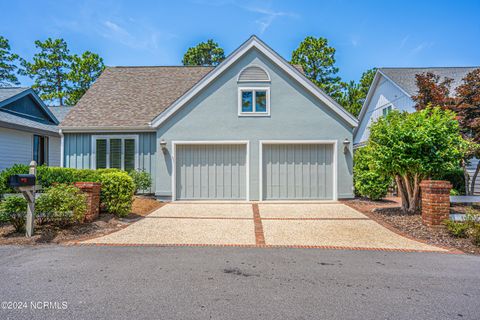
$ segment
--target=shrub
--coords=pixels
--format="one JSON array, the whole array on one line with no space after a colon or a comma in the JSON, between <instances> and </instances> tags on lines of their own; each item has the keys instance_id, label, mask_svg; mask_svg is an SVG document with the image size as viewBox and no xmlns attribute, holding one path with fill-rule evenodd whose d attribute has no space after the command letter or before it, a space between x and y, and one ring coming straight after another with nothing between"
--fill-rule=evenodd
<instances>
[{"instance_id":1,"label":"shrub","mask_svg":"<svg viewBox=\"0 0 480 320\"><path fill-rule=\"evenodd\" d=\"M135 185L135 193L137 193L140 191L144 191L150 189L151 185L151 178L150 174L143 170L133 170L129 172L130 177L132 178Z\"/></svg>"},{"instance_id":2,"label":"shrub","mask_svg":"<svg viewBox=\"0 0 480 320\"><path fill-rule=\"evenodd\" d=\"M121 217L128 215L131 211L133 196L135 189L135 185L132 178L126 172L112 172L108 173L101 174L101 184L102 182L101 196L102 204L104 205L107 212L115 214Z\"/></svg>"},{"instance_id":3,"label":"shrub","mask_svg":"<svg viewBox=\"0 0 480 320\"><path fill-rule=\"evenodd\" d=\"M448 232L453 236L459 238L466 238L468 235L469 226L467 223L461 222L457 222L450 220L446 220L444 223L446 227Z\"/></svg>"},{"instance_id":4,"label":"shrub","mask_svg":"<svg viewBox=\"0 0 480 320\"><path fill-rule=\"evenodd\" d=\"M87 209L86 196L76 186L65 184L58 184L48 188L36 201L36 210L39 223L51 222L62 226L66 226L75 222L82 222L84 218Z\"/></svg>"},{"instance_id":5,"label":"shrub","mask_svg":"<svg viewBox=\"0 0 480 320\"><path fill-rule=\"evenodd\" d=\"M88 169L63 168L59 167L50 167L42 166L37 169L37 173L39 182L43 187L49 187L57 183L67 184L77 182L100 182L102 173L115 172L122 172L118 169L100 169L96 170Z\"/></svg>"},{"instance_id":6,"label":"shrub","mask_svg":"<svg viewBox=\"0 0 480 320\"><path fill-rule=\"evenodd\" d=\"M372 167L373 163L369 148L368 146L360 148L355 151L354 160L354 184L356 192L373 200L379 200L387 195L389 185L391 184L391 178L384 176Z\"/></svg>"},{"instance_id":7,"label":"shrub","mask_svg":"<svg viewBox=\"0 0 480 320\"><path fill-rule=\"evenodd\" d=\"M469 229L469 234L471 238L473 243L478 246L480 246L480 223L477 223Z\"/></svg>"},{"instance_id":8,"label":"shrub","mask_svg":"<svg viewBox=\"0 0 480 320\"><path fill-rule=\"evenodd\" d=\"M8 177L12 175L19 174L25 174L29 172L29 165L16 164L11 167L7 168L0 172L0 195L7 193L15 193L16 191L9 187L8 184Z\"/></svg>"},{"instance_id":9,"label":"shrub","mask_svg":"<svg viewBox=\"0 0 480 320\"><path fill-rule=\"evenodd\" d=\"M445 180L451 182L454 190L458 193L453 195L465 194L465 179L464 172L462 168L454 168L456 169L448 170L446 171L432 176L432 179L437 180Z\"/></svg>"},{"instance_id":10,"label":"shrub","mask_svg":"<svg viewBox=\"0 0 480 320\"><path fill-rule=\"evenodd\" d=\"M19 232L25 231L27 204L26 200L22 197L16 196L10 196L3 200L0 206L0 211L4 216L8 217L8 221L12 224L16 231Z\"/></svg>"}]
</instances>

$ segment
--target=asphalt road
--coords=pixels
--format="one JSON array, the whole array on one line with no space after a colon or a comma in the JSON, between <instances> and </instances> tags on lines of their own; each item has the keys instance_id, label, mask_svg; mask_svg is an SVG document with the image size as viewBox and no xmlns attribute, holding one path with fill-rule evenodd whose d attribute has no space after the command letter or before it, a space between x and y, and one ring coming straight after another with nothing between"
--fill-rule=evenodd
<instances>
[{"instance_id":1,"label":"asphalt road","mask_svg":"<svg viewBox=\"0 0 480 320\"><path fill-rule=\"evenodd\" d=\"M279 249L171 247L78 247L45 246L41 247L0 247L0 297L1 302L0 319L248 319L480 319L480 257L431 253L407 253L368 251L348 251L305 249Z\"/></svg>"}]
</instances>

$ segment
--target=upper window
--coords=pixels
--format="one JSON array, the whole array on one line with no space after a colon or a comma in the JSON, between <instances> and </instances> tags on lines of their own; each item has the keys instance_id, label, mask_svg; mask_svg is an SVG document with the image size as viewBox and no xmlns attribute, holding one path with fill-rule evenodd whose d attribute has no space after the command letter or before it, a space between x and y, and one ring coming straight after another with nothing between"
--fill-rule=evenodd
<instances>
[{"instance_id":1,"label":"upper window","mask_svg":"<svg viewBox=\"0 0 480 320\"><path fill-rule=\"evenodd\" d=\"M390 105L388 106L384 108L383 107L382 114L383 112L383 117L386 117L392 110L392 105Z\"/></svg>"},{"instance_id":2,"label":"upper window","mask_svg":"<svg viewBox=\"0 0 480 320\"><path fill-rule=\"evenodd\" d=\"M239 102L238 111L239 115L244 116L268 116L270 113L270 88L266 87L259 87L255 88L239 88Z\"/></svg>"},{"instance_id":3,"label":"upper window","mask_svg":"<svg viewBox=\"0 0 480 320\"><path fill-rule=\"evenodd\" d=\"M113 136L92 136L92 143L93 150L92 154L93 158L92 162L95 169L108 168L114 168L129 171L136 169L138 166L138 136L134 135L124 136Z\"/></svg>"},{"instance_id":4,"label":"upper window","mask_svg":"<svg viewBox=\"0 0 480 320\"><path fill-rule=\"evenodd\" d=\"M238 82L269 82L270 80L269 74L268 74L266 70L259 66L253 65L245 68L241 71L238 77Z\"/></svg>"},{"instance_id":5,"label":"upper window","mask_svg":"<svg viewBox=\"0 0 480 320\"><path fill-rule=\"evenodd\" d=\"M33 142L33 160L36 161L37 165L48 165L48 137L38 135L34 135Z\"/></svg>"}]
</instances>

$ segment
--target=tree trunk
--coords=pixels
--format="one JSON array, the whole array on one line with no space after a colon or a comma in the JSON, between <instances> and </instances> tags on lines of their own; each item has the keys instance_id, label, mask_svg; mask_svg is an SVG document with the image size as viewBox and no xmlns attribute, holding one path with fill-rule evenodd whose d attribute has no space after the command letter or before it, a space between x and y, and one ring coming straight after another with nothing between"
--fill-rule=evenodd
<instances>
[{"instance_id":1,"label":"tree trunk","mask_svg":"<svg viewBox=\"0 0 480 320\"><path fill-rule=\"evenodd\" d=\"M475 188L476 180L478 176L480 169L480 161L479 161L475 170L474 174L472 178L471 185L470 194L473 195L474 195L475 192Z\"/></svg>"},{"instance_id":2,"label":"tree trunk","mask_svg":"<svg viewBox=\"0 0 480 320\"><path fill-rule=\"evenodd\" d=\"M461 164L462 170L463 168L464 177L465 191L465 195L470 195L469 189L470 191L470 185L469 180L470 178L467 169L466 161L463 159L462 158ZM478 169L478 166L477 167Z\"/></svg>"},{"instance_id":3,"label":"tree trunk","mask_svg":"<svg viewBox=\"0 0 480 320\"><path fill-rule=\"evenodd\" d=\"M401 199L402 212L403 211L405 211L405 213L408 209L408 195L404 185L402 177L400 175L396 175L395 178L396 183L398 188L398 192Z\"/></svg>"},{"instance_id":4,"label":"tree trunk","mask_svg":"<svg viewBox=\"0 0 480 320\"><path fill-rule=\"evenodd\" d=\"M399 194L402 200L402 211L410 213L415 213L420 207L420 175L416 173L413 177L406 175L402 176L398 175L395 178L399 190Z\"/></svg>"}]
</instances>

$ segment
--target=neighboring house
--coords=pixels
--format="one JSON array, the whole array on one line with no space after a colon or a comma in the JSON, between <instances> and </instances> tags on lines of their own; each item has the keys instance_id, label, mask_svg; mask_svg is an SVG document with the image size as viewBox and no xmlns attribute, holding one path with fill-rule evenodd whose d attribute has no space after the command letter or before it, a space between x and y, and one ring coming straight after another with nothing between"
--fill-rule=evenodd
<instances>
[{"instance_id":1,"label":"neighboring house","mask_svg":"<svg viewBox=\"0 0 480 320\"><path fill-rule=\"evenodd\" d=\"M60 166L61 154L61 140L58 127L59 122L70 108L66 107L47 107L32 89L28 88L9 87L0 89L0 171L15 164L29 164L33 159L40 165Z\"/></svg>"},{"instance_id":2,"label":"neighboring house","mask_svg":"<svg viewBox=\"0 0 480 320\"><path fill-rule=\"evenodd\" d=\"M352 182L352 139L357 120L311 82L304 75L256 37L254 35L216 67L108 67L60 125L65 139L63 166L77 168L113 168L147 170L153 177L152 192L162 199L185 200L211 199L222 200L336 199L353 197Z\"/></svg>"},{"instance_id":3,"label":"neighboring house","mask_svg":"<svg viewBox=\"0 0 480 320\"><path fill-rule=\"evenodd\" d=\"M359 124L354 134L354 148L359 147L365 144L369 137L369 126L380 117L385 115L392 110L397 110L411 112L415 111L415 103L411 98L417 94L416 75L430 72L440 76L442 80L446 77L453 79L451 86L452 93L454 93L454 89L462 83L462 79L470 72L480 67L441 67L437 68L379 68L376 73L359 116ZM478 159L473 159L468 168L471 178L478 162ZM477 178L476 192L480 192L480 178Z\"/></svg>"}]
</instances>

